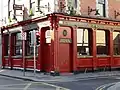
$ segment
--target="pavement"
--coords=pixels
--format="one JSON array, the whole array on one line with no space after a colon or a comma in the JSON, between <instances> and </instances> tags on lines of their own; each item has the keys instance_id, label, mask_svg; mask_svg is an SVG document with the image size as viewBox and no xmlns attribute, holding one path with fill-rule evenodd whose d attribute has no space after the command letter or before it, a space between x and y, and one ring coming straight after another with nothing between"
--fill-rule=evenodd
<instances>
[{"instance_id":1,"label":"pavement","mask_svg":"<svg viewBox=\"0 0 120 90\"><path fill-rule=\"evenodd\" d=\"M96 78L101 77L105 77L117 75L118 76L120 75L120 71L111 71L97 72L91 73L93 72L85 73L74 74L72 73L63 73L59 75L61 76L52 76L49 74L45 74L42 72L38 72L34 73L33 71L26 71L25 73L21 70L16 70L4 69L0 69L0 75L14 78L27 80L34 81L42 82L40 81L45 82L68 82L72 81L85 80Z\"/></svg>"}]
</instances>

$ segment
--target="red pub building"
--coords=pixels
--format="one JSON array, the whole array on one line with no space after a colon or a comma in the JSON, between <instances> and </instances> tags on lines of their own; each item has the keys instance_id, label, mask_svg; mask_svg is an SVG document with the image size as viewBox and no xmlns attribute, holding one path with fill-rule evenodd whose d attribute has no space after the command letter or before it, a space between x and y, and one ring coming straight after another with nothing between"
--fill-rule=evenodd
<instances>
[{"instance_id":1,"label":"red pub building","mask_svg":"<svg viewBox=\"0 0 120 90\"><path fill-rule=\"evenodd\" d=\"M50 72L52 71L57 72L75 72L83 70L85 71L88 70L96 70L100 68L109 69L115 68L119 68L120 66L120 21L116 19L119 15L117 11L115 11L115 19L106 18L107 17L95 16L88 16L94 12L91 11L96 11L95 14L99 14L98 13L97 9L91 9L88 5L87 8L87 14L85 13L86 7L81 4L81 10L82 15L72 15L56 13L49 14L45 16L19 22L16 23L8 26L4 26L1 28L2 38L2 66L5 67L10 67L11 69L16 68L29 68L33 69L34 68L33 41L30 39L33 39L32 34L33 34L32 30L38 31L40 35L40 40L38 39L37 41L41 41L36 43L36 50L35 54L36 58L36 69L41 71ZM19 35L22 32L27 34L22 34L23 37L26 36L26 40L21 40L21 36L20 38ZM101 15L106 16L106 12ZM81 3L84 1L87 1L85 0L81 0Z\"/></svg>"}]
</instances>

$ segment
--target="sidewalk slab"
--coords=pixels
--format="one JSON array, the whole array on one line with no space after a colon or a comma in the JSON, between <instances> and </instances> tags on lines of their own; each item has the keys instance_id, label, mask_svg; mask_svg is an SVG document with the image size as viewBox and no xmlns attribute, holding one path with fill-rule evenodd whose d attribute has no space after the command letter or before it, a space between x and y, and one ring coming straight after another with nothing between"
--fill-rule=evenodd
<instances>
[{"instance_id":1,"label":"sidewalk slab","mask_svg":"<svg viewBox=\"0 0 120 90\"><path fill-rule=\"evenodd\" d=\"M73 81L77 81L81 79L81 80L84 79L88 79L100 77L105 77L117 75L120 75L120 71L111 71L101 72L87 73L82 73L74 75L73 73L67 74L62 74L59 76L52 76L48 74L40 73L42 72L38 73L35 73L35 76L33 72L29 72L27 71L26 70L25 75L24 77L23 71L17 70L2 69L0 69L0 75L6 76L9 77L21 79L33 81L44 82L66 82Z\"/></svg>"}]
</instances>

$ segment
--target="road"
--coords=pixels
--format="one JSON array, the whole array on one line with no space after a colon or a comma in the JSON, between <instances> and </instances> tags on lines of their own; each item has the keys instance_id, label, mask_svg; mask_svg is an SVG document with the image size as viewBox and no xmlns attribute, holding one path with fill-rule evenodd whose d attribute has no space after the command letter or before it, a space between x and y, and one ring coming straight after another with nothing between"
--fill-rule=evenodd
<instances>
[{"instance_id":1,"label":"road","mask_svg":"<svg viewBox=\"0 0 120 90\"><path fill-rule=\"evenodd\" d=\"M107 88L105 89L102 88L109 84L117 82L119 82L120 80L119 76L113 76L112 78L112 76L101 78L96 78L82 79L78 79L78 81L64 82L54 82L50 83L50 81L48 85L48 83L40 82L26 81L14 78L7 77L3 76L0 76L0 90L107 90ZM96 88L101 87L98 89Z\"/></svg>"},{"instance_id":2,"label":"road","mask_svg":"<svg viewBox=\"0 0 120 90\"><path fill-rule=\"evenodd\" d=\"M42 82L38 82L26 81L18 79L8 77L2 76L0 76L0 90L68 90L65 88L57 86Z\"/></svg>"},{"instance_id":3,"label":"road","mask_svg":"<svg viewBox=\"0 0 120 90\"><path fill-rule=\"evenodd\" d=\"M85 79L81 79L77 81L69 82L60 82L56 83L56 81L54 84L62 87L69 88L71 90L106 90L109 88L106 86L110 85L109 86L113 84L113 83L120 82L120 77L119 79L120 76L109 76L111 77L97 78Z\"/></svg>"}]
</instances>

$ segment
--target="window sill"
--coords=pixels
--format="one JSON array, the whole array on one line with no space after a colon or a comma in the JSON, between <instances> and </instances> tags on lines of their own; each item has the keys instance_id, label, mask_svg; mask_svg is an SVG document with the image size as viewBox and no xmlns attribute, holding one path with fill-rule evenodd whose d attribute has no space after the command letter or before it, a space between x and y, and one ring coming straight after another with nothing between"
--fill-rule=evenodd
<instances>
[{"instance_id":1,"label":"window sill","mask_svg":"<svg viewBox=\"0 0 120 90\"><path fill-rule=\"evenodd\" d=\"M97 57L111 57L108 55L97 55Z\"/></svg>"},{"instance_id":2,"label":"window sill","mask_svg":"<svg viewBox=\"0 0 120 90\"><path fill-rule=\"evenodd\" d=\"M9 56L4 56L4 58L9 58Z\"/></svg>"},{"instance_id":3,"label":"window sill","mask_svg":"<svg viewBox=\"0 0 120 90\"><path fill-rule=\"evenodd\" d=\"M34 56L32 55L30 56L25 56L25 58L34 58ZM36 58L38 57L37 55Z\"/></svg>"},{"instance_id":4,"label":"window sill","mask_svg":"<svg viewBox=\"0 0 120 90\"><path fill-rule=\"evenodd\" d=\"M12 56L12 58L22 58L22 55L18 55L16 56Z\"/></svg>"},{"instance_id":5,"label":"window sill","mask_svg":"<svg viewBox=\"0 0 120 90\"><path fill-rule=\"evenodd\" d=\"M120 57L120 55L113 55L113 57Z\"/></svg>"},{"instance_id":6,"label":"window sill","mask_svg":"<svg viewBox=\"0 0 120 90\"><path fill-rule=\"evenodd\" d=\"M82 55L77 55L77 58L92 58L94 56Z\"/></svg>"}]
</instances>

